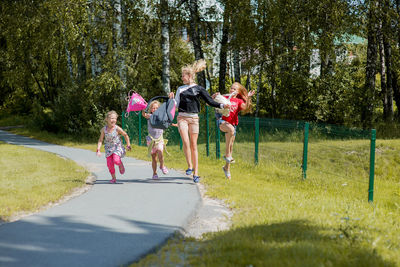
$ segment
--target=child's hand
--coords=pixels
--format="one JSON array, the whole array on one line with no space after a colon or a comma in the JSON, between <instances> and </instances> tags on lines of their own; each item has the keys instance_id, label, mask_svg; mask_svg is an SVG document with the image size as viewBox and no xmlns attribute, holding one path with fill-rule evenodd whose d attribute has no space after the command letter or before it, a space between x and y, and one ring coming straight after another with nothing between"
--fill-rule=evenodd
<instances>
[{"instance_id":1,"label":"child's hand","mask_svg":"<svg viewBox=\"0 0 400 267\"><path fill-rule=\"evenodd\" d=\"M128 146L126 147L128 151L131 151L131 146L130 145L126 145Z\"/></svg>"},{"instance_id":2,"label":"child's hand","mask_svg":"<svg viewBox=\"0 0 400 267\"><path fill-rule=\"evenodd\" d=\"M177 127L179 126L175 123L172 123L171 126Z\"/></svg>"},{"instance_id":3,"label":"child's hand","mask_svg":"<svg viewBox=\"0 0 400 267\"><path fill-rule=\"evenodd\" d=\"M98 150L97 149L96 154L99 158L101 155L101 154L100 150Z\"/></svg>"},{"instance_id":4,"label":"child's hand","mask_svg":"<svg viewBox=\"0 0 400 267\"><path fill-rule=\"evenodd\" d=\"M215 98L215 97L221 93L217 92L213 94L212 97L214 100Z\"/></svg>"}]
</instances>

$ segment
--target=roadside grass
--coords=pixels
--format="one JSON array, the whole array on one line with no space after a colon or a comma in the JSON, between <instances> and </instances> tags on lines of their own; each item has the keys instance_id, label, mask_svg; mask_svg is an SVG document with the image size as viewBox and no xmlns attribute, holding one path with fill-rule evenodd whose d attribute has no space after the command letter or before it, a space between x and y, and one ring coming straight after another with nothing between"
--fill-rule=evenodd
<instances>
[{"instance_id":1,"label":"roadside grass","mask_svg":"<svg viewBox=\"0 0 400 267\"><path fill-rule=\"evenodd\" d=\"M26 213L35 212L47 204L58 201L63 196L70 193L73 189L84 185L85 179L89 174L84 168L79 166L72 161L62 158L50 153L0 142L0 153L2 156L0 159L0 185L0 221L8 221L14 217Z\"/></svg>"},{"instance_id":2,"label":"roadside grass","mask_svg":"<svg viewBox=\"0 0 400 267\"><path fill-rule=\"evenodd\" d=\"M350 140L348 141L329 141L313 142L309 144L309 150L307 179L302 179L301 166L302 142L270 142L260 144L260 157L258 165L254 165L254 144L242 142L235 143L234 156L237 162L232 165L232 181L226 180L221 169L224 161L213 156L205 157L205 145L199 145L201 183L206 185L208 195L225 201L234 212L231 230L205 234L202 239L197 240L176 235L155 253L148 255L132 266L309 266L400 266L400 140L377 140L374 201L368 203L369 141L363 140ZM168 146L169 155L165 156L167 167L183 170L187 167L183 155L178 146ZM96 141L89 143L58 140L60 144L88 149L95 151ZM134 146L132 152L128 152L128 156L148 160L146 147ZM29 135L49 142L38 133ZM16 129L12 131L21 133L22 129ZM221 143L221 152L226 147Z\"/></svg>"},{"instance_id":3,"label":"roadside grass","mask_svg":"<svg viewBox=\"0 0 400 267\"><path fill-rule=\"evenodd\" d=\"M130 266L194 265L198 266L400 266L400 180L398 174L400 170L400 140L377 140L374 202L368 203L369 151L369 141L361 140L351 141L332 141L314 142L309 144L309 159L307 179L302 179L301 165L302 151L302 143L290 142L274 142L260 144L260 158L258 166L254 166L254 149L252 144L240 143L235 144L234 155L237 162L232 167L232 181L226 181L221 170L224 161L209 157L200 156L200 172L209 196L224 200L234 212L231 230L207 234L200 240L187 239L181 236L176 236L157 252ZM171 156L167 157L167 165L179 169L186 169L179 147L168 147ZM205 155L205 148L201 145L199 153ZM178 159L172 163L171 158Z\"/></svg>"}]
</instances>

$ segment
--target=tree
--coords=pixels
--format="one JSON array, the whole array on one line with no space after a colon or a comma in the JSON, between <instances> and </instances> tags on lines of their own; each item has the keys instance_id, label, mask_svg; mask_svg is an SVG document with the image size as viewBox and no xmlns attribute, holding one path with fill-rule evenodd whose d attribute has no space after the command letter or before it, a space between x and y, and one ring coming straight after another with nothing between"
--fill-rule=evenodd
<instances>
[{"instance_id":1,"label":"tree","mask_svg":"<svg viewBox=\"0 0 400 267\"><path fill-rule=\"evenodd\" d=\"M161 47L162 53L162 84L164 92L167 94L170 92L170 61L169 57L170 51L169 53L170 48L169 43L169 13L168 0L160 0L160 4L161 14L160 18L161 20L161 43L162 49Z\"/></svg>"}]
</instances>

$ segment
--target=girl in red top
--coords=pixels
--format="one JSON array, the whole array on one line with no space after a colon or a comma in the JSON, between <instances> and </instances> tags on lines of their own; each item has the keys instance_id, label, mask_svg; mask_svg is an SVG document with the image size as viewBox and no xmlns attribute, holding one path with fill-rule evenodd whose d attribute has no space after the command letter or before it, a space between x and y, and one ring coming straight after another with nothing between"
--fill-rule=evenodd
<instances>
[{"instance_id":1,"label":"girl in red top","mask_svg":"<svg viewBox=\"0 0 400 267\"><path fill-rule=\"evenodd\" d=\"M229 98L229 95L233 95L230 99L231 104L229 116L225 117L224 115L219 121L219 127L222 132L225 132L226 144L226 150L224 158L227 163L222 167L225 174L226 178L231 179L230 168L230 164L235 162L232 156L233 144L235 139L236 131L236 127L238 124L238 115L241 110L243 114L250 112L251 108L251 98L254 94L254 91L247 92L246 88L238 82L232 84L230 91L228 95L224 97Z\"/></svg>"}]
</instances>

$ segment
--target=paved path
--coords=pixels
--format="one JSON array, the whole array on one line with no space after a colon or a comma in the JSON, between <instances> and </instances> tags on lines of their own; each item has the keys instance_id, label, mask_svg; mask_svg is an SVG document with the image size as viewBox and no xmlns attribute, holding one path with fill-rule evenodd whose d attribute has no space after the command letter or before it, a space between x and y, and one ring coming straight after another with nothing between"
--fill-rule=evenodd
<instances>
[{"instance_id":1,"label":"paved path","mask_svg":"<svg viewBox=\"0 0 400 267\"><path fill-rule=\"evenodd\" d=\"M126 171L122 177L117 173L117 184L108 184L109 176L104 155L100 158L96 157L95 153L87 150L59 146L19 136L0 130L0 140L12 144L21 145L57 154L75 161L86 168L96 176L97 180L92 188L87 192L62 204L15 222L5 224L0 226L0 266L117 266L129 263L150 252L165 241L177 230L184 228L190 220L201 203L201 198L197 187L190 178L172 169L168 175L160 175L160 181L151 181L151 163L127 157L123 159Z\"/></svg>"}]
</instances>

